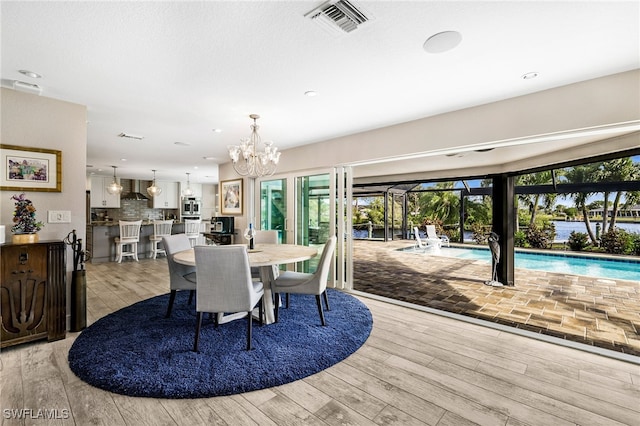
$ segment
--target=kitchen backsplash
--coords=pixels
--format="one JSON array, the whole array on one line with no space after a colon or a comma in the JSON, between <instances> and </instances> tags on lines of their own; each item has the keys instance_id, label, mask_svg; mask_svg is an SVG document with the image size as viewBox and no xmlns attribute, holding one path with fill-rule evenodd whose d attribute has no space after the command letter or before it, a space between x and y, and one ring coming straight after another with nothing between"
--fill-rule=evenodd
<instances>
[{"instance_id":1,"label":"kitchen backsplash","mask_svg":"<svg viewBox=\"0 0 640 426\"><path fill-rule=\"evenodd\" d=\"M163 212L166 219L177 219L179 213L178 209L156 209L148 207L148 200L121 200L120 204L121 208L91 208L92 217L92 221L102 221L106 218L111 221L149 219L163 219Z\"/></svg>"}]
</instances>

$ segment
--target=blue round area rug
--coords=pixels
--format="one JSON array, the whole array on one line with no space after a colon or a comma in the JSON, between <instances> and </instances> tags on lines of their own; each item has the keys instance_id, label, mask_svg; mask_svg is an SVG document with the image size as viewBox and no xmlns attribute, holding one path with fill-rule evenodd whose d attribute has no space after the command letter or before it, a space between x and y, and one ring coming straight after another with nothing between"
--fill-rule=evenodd
<instances>
[{"instance_id":1,"label":"blue round area rug","mask_svg":"<svg viewBox=\"0 0 640 426\"><path fill-rule=\"evenodd\" d=\"M170 319L165 318L169 295L158 296L129 306L98 320L79 335L70 349L68 357L70 368L79 378L96 387L116 393L130 396L166 398L195 398L237 394L276 386L298 380L332 366L356 351L368 338L372 325L372 317L367 307L353 296L334 290L328 290L331 311L325 311L326 326L321 326L314 296L290 295L290 309L280 308L278 323L260 326L256 320L253 327L253 350L246 351L246 318L215 326L209 316L204 314L198 353L193 352L196 322L195 301L188 306L188 291L178 292Z\"/></svg>"}]
</instances>

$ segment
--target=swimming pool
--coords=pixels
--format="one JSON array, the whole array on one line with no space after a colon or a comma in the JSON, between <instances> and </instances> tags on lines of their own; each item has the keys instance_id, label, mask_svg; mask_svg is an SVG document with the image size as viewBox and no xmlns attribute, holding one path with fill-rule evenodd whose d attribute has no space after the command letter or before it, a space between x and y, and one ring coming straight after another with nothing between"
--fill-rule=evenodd
<instances>
[{"instance_id":1,"label":"swimming pool","mask_svg":"<svg viewBox=\"0 0 640 426\"><path fill-rule=\"evenodd\" d=\"M640 281L640 261L621 259L606 259L573 255L569 253L535 253L516 251L515 256L515 264L516 268L528 269L605 278L606 279L618 279ZM444 247L431 253L435 255L491 262L491 254L489 250L484 248L468 248ZM398 249L404 251L417 251L414 247Z\"/></svg>"}]
</instances>

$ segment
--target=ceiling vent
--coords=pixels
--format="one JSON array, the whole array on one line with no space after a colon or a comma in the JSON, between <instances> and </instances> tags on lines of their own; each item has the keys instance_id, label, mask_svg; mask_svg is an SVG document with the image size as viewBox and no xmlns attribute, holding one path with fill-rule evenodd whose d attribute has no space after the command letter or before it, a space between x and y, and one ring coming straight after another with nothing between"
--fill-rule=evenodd
<instances>
[{"instance_id":1,"label":"ceiling vent","mask_svg":"<svg viewBox=\"0 0 640 426\"><path fill-rule=\"evenodd\" d=\"M343 35L351 32L363 25L371 21L372 17L361 9L357 7L352 3L346 0L334 0L325 3L305 15L305 17L309 18L321 26L326 30L335 35Z\"/></svg>"},{"instance_id":2,"label":"ceiling vent","mask_svg":"<svg viewBox=\"0 0 640 426\"><path fill-rule=\"evenodd\" d=\"M118 137L123 138L128 138L132 139L141 140L143 139L143 136L133 135L132 134L120 133L119 135L118 133Z\"/></svg>"}]
</instances>

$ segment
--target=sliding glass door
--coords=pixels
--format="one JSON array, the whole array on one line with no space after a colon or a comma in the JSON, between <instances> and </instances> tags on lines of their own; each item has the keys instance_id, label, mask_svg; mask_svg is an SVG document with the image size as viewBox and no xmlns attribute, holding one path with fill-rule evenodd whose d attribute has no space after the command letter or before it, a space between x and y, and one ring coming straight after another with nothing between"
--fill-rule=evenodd
<instances>
[{"instance_id":1,"label":"sliding glass door","mask_svg":"<svg viewBox=\"0 0 640 426\"><path fill-rule=\"evenodd\" d=\"M280 242L315 247L318 251L318 256L311 260L295 265L295 271L315 273L323 247L332 234L338 236L335 255L336 261L329 278L329 287L350 288L352 274L351 259L351 169L347 167L301 173L295 173L256 180L256 187L259 191L255 198L258 208L260 229L274 229L280 231Z\"/></svg>"},{"instance_id":2,"label":"sliding glass door","mask_svg":"<svg viewBox=\"0 0 640 426\"><path fill-rule=\"evenodd\" d=\"M259 182L259 194L260 199L259 203L260 213L259 223L262 230L278 230L279 243L287 243L286 223L287 215L287 178L279 179L267 180Z\"/></svg>"}]
</instances>

